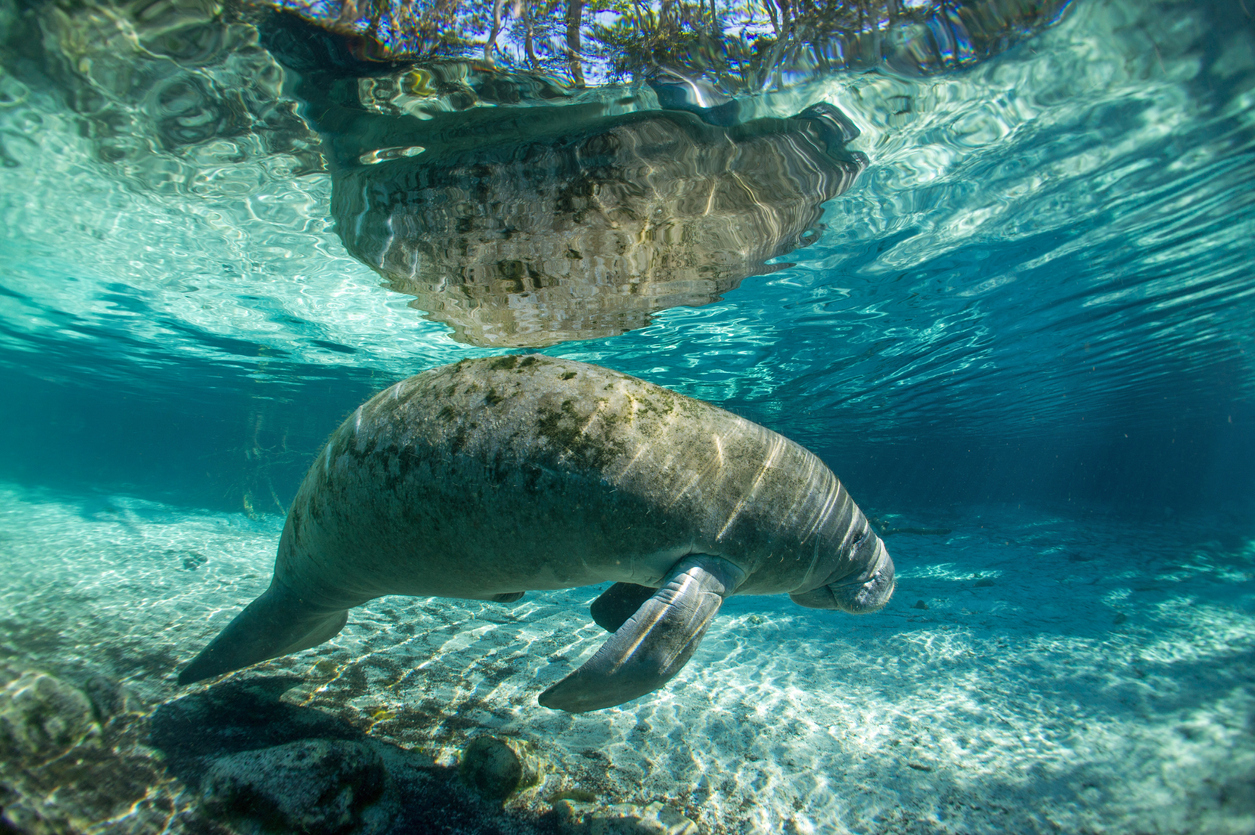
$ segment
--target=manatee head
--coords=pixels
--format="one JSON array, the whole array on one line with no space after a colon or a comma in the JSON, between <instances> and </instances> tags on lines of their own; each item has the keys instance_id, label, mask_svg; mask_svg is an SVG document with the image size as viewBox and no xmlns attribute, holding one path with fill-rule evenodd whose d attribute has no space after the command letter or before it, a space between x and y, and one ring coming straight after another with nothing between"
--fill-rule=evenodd
<instances>
[{"instance_id":1,"label":"manatee head","mask_svg":"<svg viewBox=\"0 0 1255 835\"><path fill-rule=\"evenodd\" d=\"M873 612L882 608L892 596L895 586L893 562L879 537L867 526L860 537L829 555L827 561L831 566L821 566L815 576L824 576L824 568L830 568L822 582L808 590L789 593L795 603L809 608L836 609L855 614Z\"/></svg>"}]
</instances>

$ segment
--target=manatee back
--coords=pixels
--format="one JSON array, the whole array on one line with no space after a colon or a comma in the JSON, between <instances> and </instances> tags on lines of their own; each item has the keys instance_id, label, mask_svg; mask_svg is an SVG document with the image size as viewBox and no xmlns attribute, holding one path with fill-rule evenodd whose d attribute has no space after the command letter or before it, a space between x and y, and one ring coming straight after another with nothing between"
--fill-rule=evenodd
<instances>
[{"instance_id":1,"label":"manatee back","mask_svg":"<svg viewBox=\"0 0 1255 835\"><path fill-rule=\"evenodd\" d=\"M682 555L695 552L725 556L752 576L741 591L769 593L794 590L804 583L819 549L828 548L858 512L829 470L811 453L775 433L718 408L617 372L581 363L535 355L470 360L417 375L378 394L341 424L307 475L290 512L275 570L286 583L303 593L352 605L385 593L485 598L504 593L618 581L656 586Z\"/></svg>"}]
</instances>

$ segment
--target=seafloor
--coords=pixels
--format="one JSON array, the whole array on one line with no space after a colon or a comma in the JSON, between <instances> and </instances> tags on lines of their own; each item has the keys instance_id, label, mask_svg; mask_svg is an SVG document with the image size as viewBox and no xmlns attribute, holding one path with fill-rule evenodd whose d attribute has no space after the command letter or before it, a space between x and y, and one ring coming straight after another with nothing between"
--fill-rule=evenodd
<instances>
[{"instance_id":1,"label":"seafloor","mask_svg":"<svg viewBox=\"0 0 1255 835\"><path fill-rule=\"evenodd\" d=\"M586 614L596 588L530 595L515 605L386 597L354 611L346 631L329 644L234 675L235 680L294 673L307 679L283 693L283 705L410 751L434 767L453 766L469 739L485 733L531 741L545 769L541 783L506 801L502 820L552 825L549 807L560 796L600 804L665 802L707 833L1249 833L1255 831L1255 544L1232 520L1157 518L1137 523L1096 514L1074 517L1004 506L881 518L898 570L899 588L887 610L863 617L800 609L784 598L731 598L689 665L666 690L622 707L573 717L536 706L536 694L577 665L604 637ZM183 694L174 684L175 671L266 585L281 518L199 513L123 496L66 496L0 484L0 738L11 748L0 762L0 805L7 826L33 831L178 832L226 831L209 821L196 790L178 776L179 753L160 739L195 729L152 731L154 709ZM79 726L45 715L39 740L14 741L26 694L41 677L91 697L92 713Z\"/></svg>"}]
</instances>

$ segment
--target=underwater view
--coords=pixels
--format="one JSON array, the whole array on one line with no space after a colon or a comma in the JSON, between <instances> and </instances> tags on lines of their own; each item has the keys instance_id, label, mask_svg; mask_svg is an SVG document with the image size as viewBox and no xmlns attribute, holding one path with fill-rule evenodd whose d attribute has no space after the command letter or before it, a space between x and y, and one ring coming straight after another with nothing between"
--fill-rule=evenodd
<instances>
[{"instance_id":1,"label":"underwater view","mask_svg":"<svg viewBox=\"0 0 1255 835\"><path fill-rule=\"evenodd\" d=\"M1249 0L509 0L0 0L0 833L733 835L1055 833L1246 835L1255 832L1255 8Z\"/></svg>"}]
</instances>

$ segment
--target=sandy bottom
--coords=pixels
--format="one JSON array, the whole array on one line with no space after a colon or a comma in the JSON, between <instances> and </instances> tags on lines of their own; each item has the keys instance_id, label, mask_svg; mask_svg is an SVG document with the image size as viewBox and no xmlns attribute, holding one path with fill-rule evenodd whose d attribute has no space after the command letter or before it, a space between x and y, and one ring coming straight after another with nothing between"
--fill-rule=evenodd
<instances>
[{"instance_id":1,"label":"sandy bottom","mask_svg":"<svg viewBox=\"0 0 1255 835\"><path fill-rule=\"evenodd\" d=\"M687 668L663 691L622 707L574 717L540 708L535 695L579 664L605 637L586 612L600 588L531 594L515 605L389 597L359 608L334 642L236 675L296 673L308 679L283 698L347 718L370 734L451 764L468 739L485 731L534 741L546 762L546 779L510 803L544 808L557 791L583 790L605 803L664 801L688 814L705 833L1249 833L1255 831L1255 541L1214 523L1179 520L1137 525L1099 518L1076 519L984 506L950 514L885 518L893 527L946 528L948 533L893 532L885 539L898 567L898 593L884 612L860 617L800 609L784 598L731 598ZM282 519L200 514L121 496L69 497L0 486L0 660L78 678L97 673L120 682L146 711L180 694L173 673L266 586ZM173 780L151 787L144 801L97 827L159 832L193 803Z\"/></svg>"}]
</instances>

